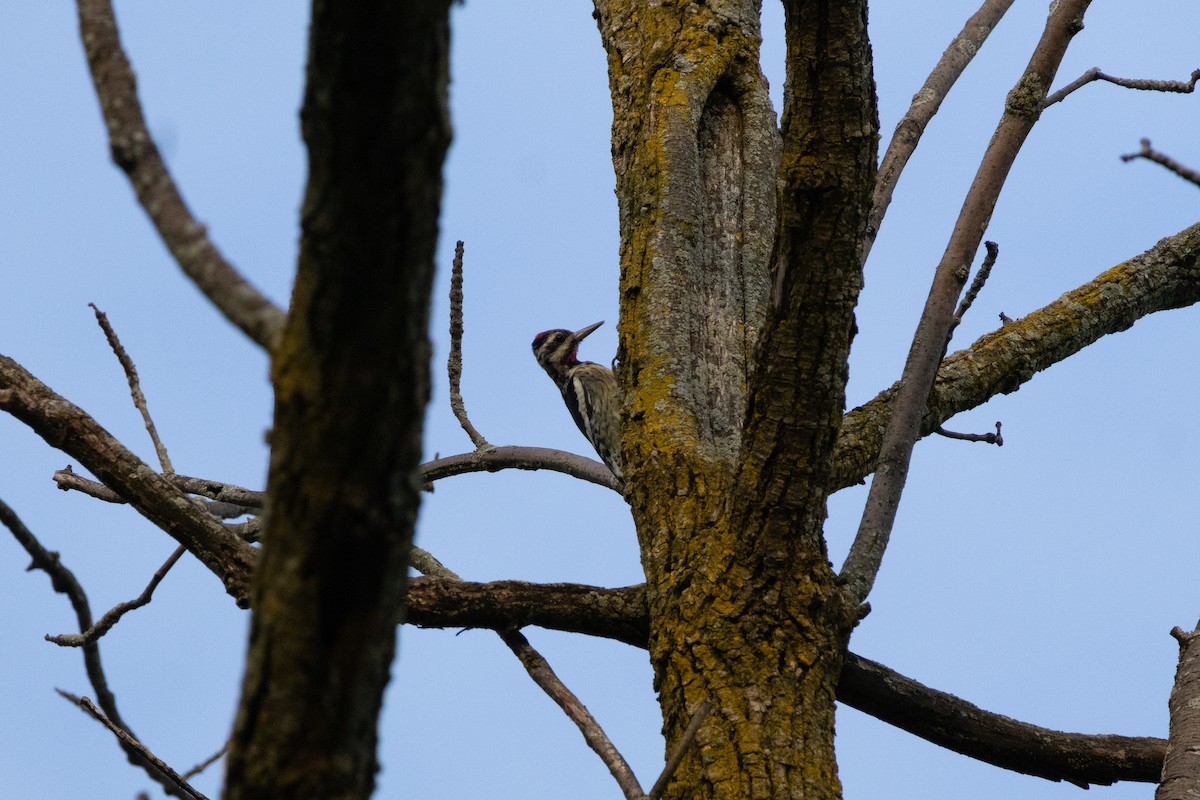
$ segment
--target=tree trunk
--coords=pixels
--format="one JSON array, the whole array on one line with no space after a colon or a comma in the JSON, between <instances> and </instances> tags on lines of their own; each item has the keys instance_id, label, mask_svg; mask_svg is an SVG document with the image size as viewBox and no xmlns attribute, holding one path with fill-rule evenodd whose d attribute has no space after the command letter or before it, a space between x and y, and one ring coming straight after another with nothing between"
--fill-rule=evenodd
<instances>
[{"instance_id":1,"label":"tree trunk","mask_svg":"<svg viewBox=\"0 0 1200 800\"><path fill-rule=\"evenodd\" d=\"M409 548L419 499L417 472L429 382L428 308L441 195L441 168L449 137L446 103L449 2L343 4L317 1L314 5L302 126L310 157L299 267L287 326L271 367L276 396L266 535L254 593L250 653L226 776L225 798L368 798L375 786L377 721L395 649L396 622L402 618Z\"/></svg>"},{"instance_id":2,"label":"tree trunk","mask_svg":"<svg viewBox=\"0 0 1200 800\"><path fill-rule=\"evenodd\" d=\"M759 3L738 0L650 6L624 0L596 0L597 16L608 59L614 109L613 144L621 227L621 380L624 390L626 483L647 579L651 657L669 747L680 737L696 707L707 698L713 708L669 788L668 796L694 798L839 797L833 748L834 692L855 610L843 605L821 538L831 454L841 419L853 310L861 283L858 249L869 207L878 135L864 3L788 3L788 67L782 149L759 66Z\"/></svg>"}]
</instances>

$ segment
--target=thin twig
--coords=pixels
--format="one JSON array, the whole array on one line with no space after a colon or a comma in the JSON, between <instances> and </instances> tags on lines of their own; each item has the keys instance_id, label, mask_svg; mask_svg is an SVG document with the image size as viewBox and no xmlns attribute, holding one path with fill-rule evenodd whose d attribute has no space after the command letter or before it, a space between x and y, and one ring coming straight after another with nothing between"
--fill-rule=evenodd
<instances>
[{"instance_id":1,"label":"thin twig","mask_svg":"<svg viewBox=\"0 0 1200 800\"><path fill-rule=\"evenodd\" d=\"M1122 161L1127 162L1140 158L1146 159L1162 166L1191 183L1200 186L1200 172L1186 166L1172 158L1152 148L1150 140L1144 138L1140 140L1141 148L1139 152L1127 154L1121 156Z\"/></svg>"},{"instance_id":2,"label":"thin twig","mask_svg":"<svg viewBox=\"0 0 1200 800\"><path fill-rule=\"evenodd\" d=\"M686 754L711 708L711 702L706 697L695 709L687 727L668 757L662 772L647 796L648 800L658 800L665 791L671 778Z\"/></svg>"},{"instance_id":3,"label":"thin twig","mask_svg":"<svg viewBox=\"0 0 1200 800\"><path fill-rule=\"evenodd\" d=\"M54 472L54 481L63 492L77 491L107 503L124 504L128 501L99 481L93 481L77 473L69 466ZM223 519L232 519L245 516L249 513L258 513L262 504L242 505L220 500L209 500L197 498L190 498L213 516ZM212 487L229 485L219 485L214 481L207 481L179 475L165 475L166 479L188 492L199 494L201 489L185 487L208 487L210 492ZM229 487L243 493L251 490L238 487ZM250 494L263 494L259 492Z\"/></svg>"},{"instance_id":4,"label":"thin twig","mask_svg":"<svg viewBox=\"0 0 1200 800\"><path fill-rule=\"evenodd\" d=\"M112 350L117 357L126 375L134 404L142 416L147 431L153 442L163 473L171 475L174 471L165 447L160 438L148 409L147 403L141 388L136 366L123 347L106 314L93 303L88 303L94 312L97 321L104 333Z\"/></svg>"},{"instance_id":5,"label":"thin twig","mask_svg":"<svg viewBox=\"0 0 1200 800\"><path fill-rule=\"evenodd\" d=\"M448 360L448 370L450 389L450 404L453 412L462 427L478 450L484 450L492 447L485 438L470 422L461 393L463 320L463 263L464 243L458 240L452 265L450 296L450 336L451 342Z\"/></svg>"},{"instance_id":6,"label":"thin twig","mask_svg":"<svg viewBox=\"0 0 1200 800\"><path fill-rule=\"evenodd\" d=\"M182 774L183 779L189 779L201 773L227 753L229 749L231 740L227 740L223 746L215 753L203 761L197 764L187 771Z\"/></svg>"},{"instance_id":7,"label":"thin twig","mask_svg":"<svg viewBox=\"0 0 1200 800\"><path fill-rule=\"evenodd\" d=\"M46 635L46 640L61 646L78 647L93 643L104 635L128 612L146 605L150 602L154 591L169 571L187 550L181 544L154 574L146 587L140 595L132 600L118 604L107 612L94 624L79 634Z\"/></svg>"},{"instance_id":8,"label":"thin twig","mask_svg":"<svg viewBox=\"0 0 1200 800\"><path fill-rule=\"evenodd\" d=\"M1047 107L1061 101L1078 89L1097 80L1111 83L1126 88L1151 91L1183 93L1193 93L1200 76L1200 70L1193 71L1188 81L1181 81L1145 79L1130 79L1107 75L1097 67L1093 67L1082 74L1079 78L1047 96L1042 107Z\"/></svg>"},{"instance_id":9,"label":"thin twig","mask_svg":"<svg viewBox=\"0 0 1200 800\"><path fill-rule=\"evenodd\" d=\"M208 299L214 303L227 319L268 351L282 330L286 314L247 282L213 245L204 226L197 221L185 203L152 138L145 121L132 68L121 44L111 0L77 0L81 40L108 132L113 161L127 174L140 203L178 264Z\"/></svg>"},{"instance_id":10,"label":"thin twig","mask_svg":"<svg viewBox=\"0 0 1200 800\"><path fill-rule=\"evenodd\" d=\"M876 179L872 205L862 246L861 261L866 262L901 175L929 123L956 82L1000 20L1015 0L985 0L975 14L971 16L945 51L919 91L915 94L909 109L897 125L882 159Z\"/></svg>"},{"instance_id":11,"label":"thin twig","mask_svg":"<svg viewBox=\"0 0 1200 800\"><path fill-rule=\"evenodd\" d=\"M960 324L963 317L977 298L988 278L998 256L998 245L991 241L985 241L986 256L970 286L960 302L952 320L951 333Z\"/></svg>"},{"instance_id":12,"label":"thin twig","mask_svg":"<svg viewBox=\"0 0 1200 800\"><path fill-rule=\"evenodd\" d=\"M199 800L208 800L208 798L190 785L185 779L154 754L124 728L111 720L87 697L79 697L60 689L56 689L58 694L90 715L113 733L125 748L135 750L186 796Z\"/></svg>"},{"instance_id":13,"label":"thin twig","mask_svg":"<svg viewBox=\"0 0 1200 800\"><path fill-rule=\"evenodd\" d=\"M946 342L956 304L969 273L968 268L986 229L1003 185L1020 149L1039 118L1045 96L1070 42L1083 25L1083 15L1092 0L1056 0L1051 9L1044 32L1021 78L1009 93L1003 114L981 162L938 267L892 405L892 414L887 424L862 519L840 577L849 601L859 603L865 601L877 576L888 543L908 473L913 447L920 435L922 422Z\"/></svg>"},{"instance_id":14,"label":"thin twig","mask_svg":"<svg viewBox=\"0 0 1200 800\"><path fill-rule=\"evenodd\" d=\"M47 550L8 505L0 499L0 523L6 526L31 558L30 570L36 569L44 571L50 578L52 587L56 592L66 595L73 608L80 630L86 630L92 626L93 620L86 592L70 570L61 561L58 554ZM109 720L132 734L131 729L118 712L115 695L109 687L100 656L99 644L94 643L83 645L82 652L86 674L101 707ZM151 778L161 783L168 794L179 796L179 791L163 776L158 773L138 750L122 746L131 764L144 769Z\"/></svg>"},{"instance_id":15,"label":"thin twig","mask_svg":"<svg viewBox=\"0 0 1200 800\"><path fill-rule=\"evenodd\" d=\"M958 440L976 442L983 442L999 446L1003 446L1003 438L1001 434L1002 423L999 421L995 422L996 433L980 434L961 433L947 430L940 426L936 427L934 431L935 433L944 437Z\"/></svg>"},{"instance_id":16,"label":"thin twig","mask_svg":"<svg viewBox=\"0 0 1200 800\"><path fill-rule=\"evenodd\" d=\"M213 499L213 503L206 503L205 507L212 513L223 518L230 518L260 511L264 503L265 493L218 481L174 474L163 476L181 490ZM94 481L77 474L69 466L54 473L53 478L59 489L64 491L75 490L109 503L125 503L126 499L100 482Z\"/></svg>"},{"instance_id":17,"label":"thin twig","mask_svg":"<svg viewBox=\"0 0 1200 800\"><path fill-rule=\"evenodd\" d=\"M628 800L642 800L644 794L631 768L589 711L555 674L549 664L532 646L517 627L495 631L519 659L533 680L564 712L580 730L586 742L601 759L614 777ZM410 552L409 561L412 566L428 576L461 582L462 578L425 550L414 546Z\"/></svg>"}]
</instances>

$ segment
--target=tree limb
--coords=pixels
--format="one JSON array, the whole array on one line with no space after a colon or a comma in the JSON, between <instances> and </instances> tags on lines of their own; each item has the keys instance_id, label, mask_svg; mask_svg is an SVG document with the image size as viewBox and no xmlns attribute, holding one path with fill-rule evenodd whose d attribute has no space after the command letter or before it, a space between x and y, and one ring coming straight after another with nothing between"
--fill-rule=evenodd
<instances>
[{"instance_id":1,"label":"tree limb","mask_svg":"<svg viewBox=\"0 0 1200 800\"><path fill-rule=\"evenodd\" d=\"M955 414L981 405L996 395L1014 392L1039 372L1079 352L1103 336L1128 329L1141 318L1160 311L1188 306L1200 301L1200 222L1172 236L1163 239L1150 249L1110 269L1044 307L979 338L970 348L952 354L942 362L921 423L921 435L926 435ZM859 483L874 470L882 438L898 387L894 385L863 405L845 414L834 458L833 487L840 488Z\"/></svg>"},{"instance_id":2,"label":"tree limb","mask_svg":"<svg viewBox=\"0 0 1200 800\"><path fill-rule=\"evenodd\" d=\"M598 461L571 453L548 448L515 446L499 446L486 451L477 451L436 459L421 465L421 479L430 483L453 475L485 471L491 472L513 468L525 470L548 470L560 472L613 490L620 493L621 489L615 477L610 470Z\"/></svg>"},{"instance_id":3,"label":"tree limb","mask_svg":"<svg viewBox=\"0 0 1200 800\"><path fill-rule=\"evenodd\" d=\"M143 462L84 411L57 394L10 358L0 355L0 408L23 422L51 446L72 456L155 525L168 533L222 580L227 592L244 608L249 602L249 583L256 557L253 548L229 532L222 524L164 477Z\"/></svg>"},{"instance_id":4,"label":"tree limb","mask_svg":"<svg viewBox=\"0 0 1200 800\"><path fill-rule=\"evenodd\" d=\"M839 576L851 601L864 602L874 583L889 539L908 472L913 447L920 434L922 419L948 337L956 303L1011 166L1040 115L1047 92L1070 41L1083 26L1083 16L1091 0L1059 0L1052 5L1043 34L1021 78L1008 95L1002 117L984 155L938 267L899 384L858 532Z\"/></svg>"},{"instance_id":5,"label":"tree limb","mask_svg":"<svg viewBox=\"0 0 1200 800\"><path fill-rule=\"evenodd\" d=\"M989 712L952 695L925 686L871 660L848 653L838 686L839 701L938 745L999 767L1055 781L1106 785L1118 781L1157 782L1165 750L1165 741L1156 738L1062 733ZM643 649L648 643L648 624L643 585L614 589L564 584L541 585L508 581L495 583L454 583L434 578L419 578L410 584L408 622L421 627L499 627L533 625L614 639Z\"/></svg>"},{"instance_id":6,"label":"tree limb","mask_svg":"<svg viewBox=\"0 0 1200 800\"><path fill-rule=\"evenodd\" d=\"M283 325L285 314L249 283L229 264L209 239L206 229L193 217L174 182L148 130L137 93L134 73L122 48L111 0L77 0L81 38L108 132L113 161L126 173L142 206L180 267L227 319L265 349L270 350Z\"/></svg>"}]
</instances>

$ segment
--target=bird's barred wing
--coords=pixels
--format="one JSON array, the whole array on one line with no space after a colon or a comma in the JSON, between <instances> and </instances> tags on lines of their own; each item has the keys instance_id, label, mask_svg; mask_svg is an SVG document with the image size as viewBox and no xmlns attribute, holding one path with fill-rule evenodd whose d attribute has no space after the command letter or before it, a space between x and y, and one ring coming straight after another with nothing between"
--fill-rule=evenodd
<instances>
[{"instance_id":1,"label":"bird's barred wing","mask_svg":"<svg viewBox=\"0 0 1200 800\"><path fill-rule=\"evenodd\" d=\"M588 419L592 419L593 407L589 401L586 383L577 376L568 378L562 386L563 398L572 418L579 429L590 442L594 441L584 417L580 409L586 410Z\"/></svg>"}]
</instances>

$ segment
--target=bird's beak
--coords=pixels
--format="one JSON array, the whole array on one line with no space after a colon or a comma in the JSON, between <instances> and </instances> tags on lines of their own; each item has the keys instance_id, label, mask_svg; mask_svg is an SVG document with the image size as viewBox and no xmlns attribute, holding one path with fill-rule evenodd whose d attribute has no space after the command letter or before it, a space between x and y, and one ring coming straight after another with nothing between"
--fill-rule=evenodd
<instances>
[{"instance_id":1,"label":"bird's beak","mask_svg":"<svg viewBox=\"0 0 1200 800\"><path fill-rule=\"evenodd\" d=\"M576 331L571 335L573 340L577 343L581 341L605 323L603 320Z\"/></svg>"}]
</instances>

